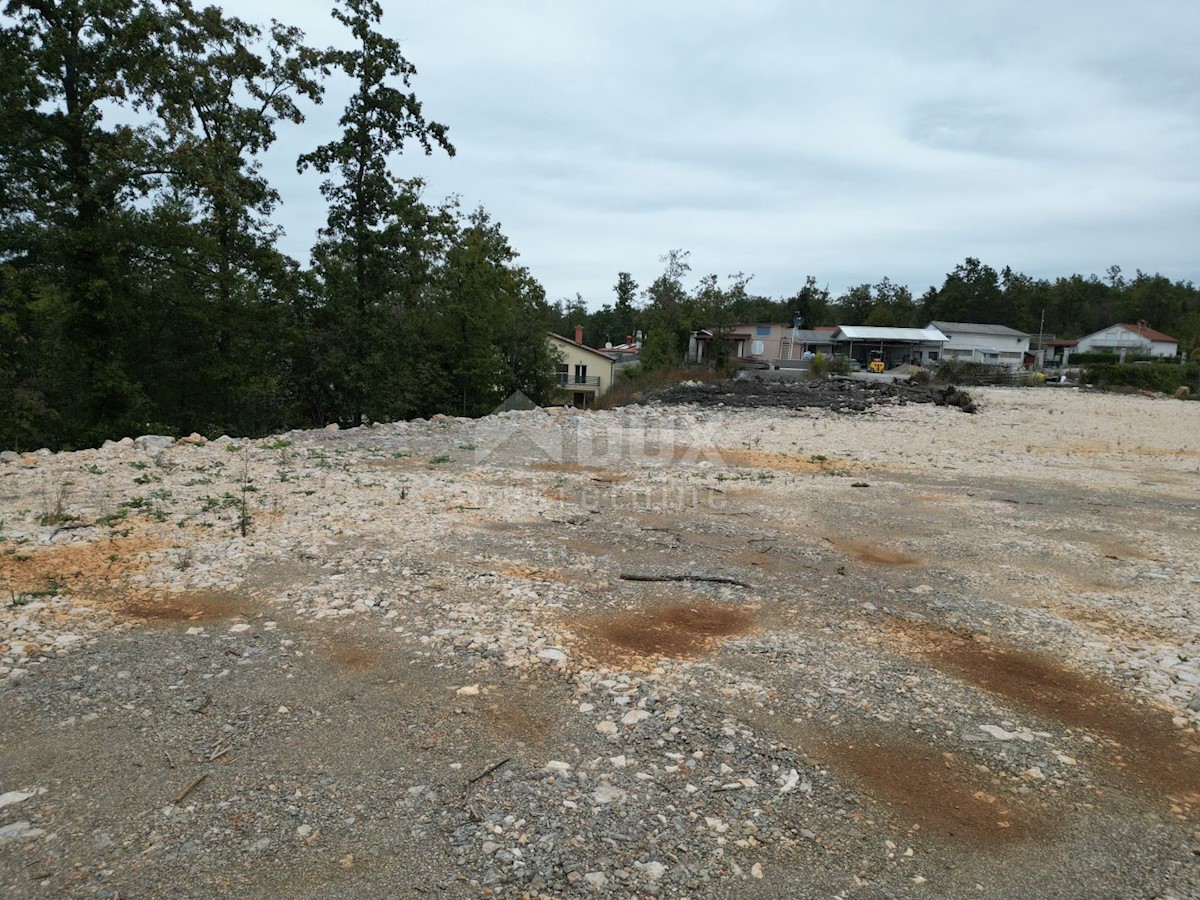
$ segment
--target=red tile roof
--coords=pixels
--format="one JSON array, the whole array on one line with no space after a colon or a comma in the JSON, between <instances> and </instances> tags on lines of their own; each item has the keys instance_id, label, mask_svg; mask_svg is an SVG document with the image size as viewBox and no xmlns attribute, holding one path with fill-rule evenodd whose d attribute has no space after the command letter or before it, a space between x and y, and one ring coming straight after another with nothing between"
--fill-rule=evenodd
<instances>
[{"instance_id":1,"label":"red tile roof","mask_svg":"<svg viewBox=\"0 0 1200 900\"><path fill-rule=\"evenodd\" d=\"M1159 342L1178 343L1177 339L1158 331L1152 329L1145 325L1122 323L1121 327L1131 331L1149 340Z\"/></svg>"}]
</instances>

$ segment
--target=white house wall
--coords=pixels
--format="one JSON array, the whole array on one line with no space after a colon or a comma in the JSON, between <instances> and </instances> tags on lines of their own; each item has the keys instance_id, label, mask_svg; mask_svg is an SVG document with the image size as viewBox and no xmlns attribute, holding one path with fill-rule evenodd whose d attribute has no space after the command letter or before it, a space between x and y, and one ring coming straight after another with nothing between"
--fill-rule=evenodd
<instances>
[{"instance_id":1,"label":"white house wall","mask_svg":"<svg viewBox=\"0 0 1200 900\"><path fill-rule=\"evenodd\" d=\"M1113 326L1102 331L1080 338L1077 347L1072 351L1076 353L1093 352L1111 352L1157 357L1174 357L1178 351L1178 343L1171 342L1153 341L1121 326Z\"/></svg>"},{"instance_id":2,"label":"white house wall","mask_svg":"<svg viewBox=\"0 0 1200 900\"><path fill-rule=\"evenodd\" d=\"M943 358L964 361L982 362L1014 368L1020 368L1024 363L1025 354L1029 352L1030 338L1010 335L959 333L952 334L947 333L948 340L943 349ZM995 350L996 356L988 355Z\"/></svg>"},{"instance_id":3,"label":"white house wall","mask_svg":"<svg viewBox=\"0 0 1200 900\"><path fill-rule=\"evenodd\" d=\"M568 376L573 377L576 365L586 365L588 377L599 377L599 384L596 388L568 384L562 386L568 392L583 392L600 397L610 389L613 379L613 361L597 353L586 350L567 342L551 338L550 343L560 356L561 362L567 365Z\"/></svg>"}]
</instances>

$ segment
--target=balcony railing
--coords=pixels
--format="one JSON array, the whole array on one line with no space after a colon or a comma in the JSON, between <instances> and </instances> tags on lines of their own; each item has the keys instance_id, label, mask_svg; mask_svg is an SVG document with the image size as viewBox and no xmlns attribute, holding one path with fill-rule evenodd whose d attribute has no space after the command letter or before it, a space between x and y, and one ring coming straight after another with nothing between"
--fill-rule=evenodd
<instances>
[{"instance_id":1,"label":"balcony railing","mask_svg":"<svg viewBox=\"0 0 1200 900\"><path fill-rule=\"evenodd\" d=\"M560 384L569 387L598 389L600 385L600 376L578 376L567 373L556 373L557 380Z\"/></svg>"}]
</instances>

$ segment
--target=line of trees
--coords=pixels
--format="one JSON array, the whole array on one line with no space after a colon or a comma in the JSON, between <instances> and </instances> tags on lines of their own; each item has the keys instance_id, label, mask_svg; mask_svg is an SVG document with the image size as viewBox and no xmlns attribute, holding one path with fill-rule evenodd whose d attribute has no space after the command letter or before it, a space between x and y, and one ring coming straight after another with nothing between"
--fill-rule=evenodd
<instances>
[{"instance_id":1,"label":"line of trees","mask_svg":"<svg viewBox=\"0 0 1200 900\"><path fill-rule=\"evenodd\" d=\"M382 10L378 0L337 0L331 14L348 35L342 49L314 49L297 29L275 22L266 28L184 0L9 0L0 23L0 447L84 447L111 437L149 432L263 434L289 427L428 415L434 411L483 414L517 387L542 400L554 390L549 350L537 336L554 322L553 309L497 224L481 209L465 214L454 200L430 204L419 179L397 175L396 161L406 151L455 153L445 126L427 117L410 84L416 70L380 27ZM333 77L353 84L336 137L301 154L296 165L320 177L327 215L307 266L282 254L272 215L281 200L261 165L282 124L300 123Z\"/></svg>"},{"instance_id":2,"label":"line of trees","mask_svg":"<svg viewBox=\"0 0 1200 900\"><path fill-rule=\"evenodd\" d=\"M1145 273L1037 279L968 259L919 298L889 279L854 287L835 298L812 277L790 298L752 294L748 275L694 277L688 252L668 252L662 271L643 290L629 273L618 274L613 301L589 313L581 298L553 305L486 210L463 211L454 199L430 203L421 180L396 171L405 152L454 154L447 127L427 116L411 85L416 70L382 29L380 0L335 0L331 14L347 36L341 48L317 49L294 26L250 23L187 0L7 0L0 22L0 446L70 448L146 432L261 435L293 427L406 418L441 412L482 415L517 388L543 403L555 397L553 357L541 335L583 324L593 346L644 332L643 364L651 368L680 362L693 329L805 317L806 324L922 325L935 318L1005 324L1035 332L1044 310L1047 331L1071 337L1120 321L1146 320L1194 351L1200 344L1200 289ZM326 220L305 264L282 254L273 218L281 199L262 166L282 127L301 123L333 78L352 87L334 136L322 145L303 148L296 166L320 180Z\"/></svg>"},{"instance_id":3,"label":"line of trees","mask_svg":"<svg viewBox=\"0 0 1200 900\"><path fill-rule=\"evenodd\" d=\"M971 257L948 273L940 287L930 287L918 298L907 287L884 277L878 283L853 286L835 297L811 275L800 290L786 298L768 298L749 291L750 278L740 272L723 281L713 274L701 277L688 286L691 269L688 252L674 249L662 258L663 271L642 293L630 273L619 273L614 300L589 313L582 297L556 303L557 328L583 323L588 340L602 347L607 340L617 344L640 331L645 337L643 361L651 367L680 362L686 352L690 332L700 328L723 328L739 323L789 322L799 313L808 329L823 325L926 326L932 319L1006 325L1033 334L1038 333L1045 315L1045 333L1072 338L1098 331L1115 323L1144 321L1180 340L1180 348L1194 357L1200 349L1200 286L1138 271L1130 280L1114 265L1102 276L1076 274L1052 279L1036 278L1005 268L999 271Z\"/></svg>"}]
</instances>

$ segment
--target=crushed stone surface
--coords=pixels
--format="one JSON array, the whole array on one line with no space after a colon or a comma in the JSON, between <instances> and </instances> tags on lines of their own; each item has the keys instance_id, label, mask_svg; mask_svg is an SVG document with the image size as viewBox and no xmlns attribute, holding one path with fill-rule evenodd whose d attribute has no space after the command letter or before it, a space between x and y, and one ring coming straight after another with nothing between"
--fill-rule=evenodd
<instances>
[{"instance_id":1,"label":"crushed stone surface","mask_svg":"<svg viewBox=\"0 0 1200 900\"><path fill-rule=\"evenodd\" d=\"M609 412L533 411L291 433L258 440L139 437L76 453L3 454L0 467L0 895L7 897L984 897L1200 897L1200 404L1054 388L971 388L975 416L878 385L804 405L780 389L703 386Z\"/></svg>"}]
</instances>

